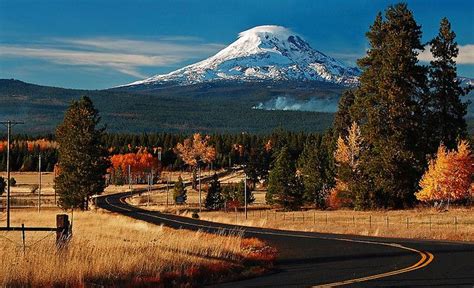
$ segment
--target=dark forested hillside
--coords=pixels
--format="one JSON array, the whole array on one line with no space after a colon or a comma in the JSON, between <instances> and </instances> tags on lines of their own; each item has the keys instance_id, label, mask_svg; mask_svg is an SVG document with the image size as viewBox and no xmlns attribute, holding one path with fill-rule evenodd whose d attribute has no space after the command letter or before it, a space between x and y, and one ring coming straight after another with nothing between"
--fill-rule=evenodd
<instances>
[{"instance_id":1,"label":"dark forested hillside","mask_svg":"<svg viewBox=\"0 0 474 288\"><path fill-rule=\"evenodd\" d=\"M2 120L11 119L25 121L25 124L15 127L16 132L38 134L53 133L56 126L62 119L65 110L72 100L84 95L89 96L99 110L103 121L110 132L181 132L186 133L198 131L210 133L215 132L243 132L264 133L279 128L295 131L321 132L328 128L332 120L332 113L289 111L269 111L251 109L257 104L281 95L289 96L295 99L323 98L337 100L342 90L339 86L318 83L318 85L287 83L240 83L204 84L182 87L154 87L147 91L136 91L115 89L107 90L83 90L67 89L35 85L16 80L2 79L0 83L0 116Z\"/></svg>"}]
</instances>

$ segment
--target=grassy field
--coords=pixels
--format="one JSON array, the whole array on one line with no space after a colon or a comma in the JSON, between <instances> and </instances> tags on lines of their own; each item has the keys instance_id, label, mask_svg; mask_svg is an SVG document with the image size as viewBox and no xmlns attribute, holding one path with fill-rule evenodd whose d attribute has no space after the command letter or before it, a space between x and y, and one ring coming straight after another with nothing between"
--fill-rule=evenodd
<instances>
[{"instance_id":1,"label":"grassy field","mask_svg":"<svg viewBox=\"0 0 474 288\"><path fill-rule=\"evenodd\" d=\"M274 228L278 229L360 235L387 237L428 239L474 241L474 208L453 208L446 212L439 212L433 209L425 208L405 210L385 211L359 211L345 210L329 211L313 210L293 212L283 212L267 209L251 209L248 213L248 219L245 219L245 215L241 210L237 213L220 211L216 212L203 211L199 214L201 219L217 222L237 224L247 226ZM190 210L180 213L185 216L191 216Z\"/></svg>"},{"instance_id":2,"label":"grassy field","mask_svg":"<svg viewBox=\"0 0 474 288\"><path fill-rule=\"evenodd\" d=\"M13 209L17 208L33 207L37 207L38 203L38 190L32 190L39 185L39 174L36 172L12 172L10 176L16 180L16 185L11 188L11 204ZM54 173L50 172L42 172L41 199L41 206L44 208L55 208L55 195L53 186L54 184ZM193 173L189 172L172 172L164 171L161 176L163 181L168 180L175 183L180 175L185 181L191 179ZM113 185L109 185L105 190L105 194L123 192L128 190L128 185L117 186ZM6 192L0 198L0 207L5 207ZM133 185L133 189L144 189L148 186L141 184L139 185ZM203 171L202 176L206 176L211 175L215 171ZM0 172L0 176L6 178L6 172Z\"/></svg>"},{"instance_id":3,"label":"grassy field","mask_svg":"<svg viewBox=\"0 0 474 288\"><path fill-rule=\"evenodd\" d=\"M360 211L346 210L325 211L310 209L305 211L289 212L278 211L265 204L265 190L260 189L253 192L256 200L249 208L247 220L241 208L237 214L233 211L203 211L199 214L201 219L210 221L260 227L293 230L376 236L387 237L415 238L468 241L474 241L474 211L473 207L458 208L453 206L449 211L442 212L429 208L422 208L403 210ZM169 205L166 207L166 192L152 192L149 197L146 193L128 200L131 204L143 206L147 209L182 215L191 217L191 211L198 209L198 191L188 189L187 205L172 205L172 191L169 192ZM221 183L238 182L243 178L242 174L236 173L223 178ZM202 204L205 200L206 193L202 191ZM146 204L150 198L150 205Z\"/></svg>"},{"instance_id":4,"label":"grassy field","mask_svg":"<svg viewBox=\"0 0 474 288\"><path fill-rule=\"evenodd\" d=\"M73 212L73 237L67 248L59 252L55 248L55 234L48 232L26 232L26 248L23 252L21 232L0 232L0 286L29 287L45 287L62 286L79 287L99 285L114 286L193 286L241 277L256 275L264 272L275 256L275 251L259 240L255 239L244 239L240 237L239 231L227 236L171 229L154 225L106 212L97 211L93 212ZM12 211L12 225L39 226L55 227L55 215L62 212L51 210L39 213L33 210Z\"/></svg>"}]
</instances>

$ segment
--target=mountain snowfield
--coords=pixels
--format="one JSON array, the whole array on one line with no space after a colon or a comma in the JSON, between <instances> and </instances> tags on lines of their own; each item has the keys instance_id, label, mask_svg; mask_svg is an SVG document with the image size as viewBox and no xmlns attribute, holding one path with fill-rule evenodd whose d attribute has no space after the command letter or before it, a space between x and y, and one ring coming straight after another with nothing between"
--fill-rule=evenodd
<instances>
[{"instance_id":1,"label":"mountain snowfield","mask_svg":"<svg viewBox=\"0 0 474 288\"><path fill-rule=\"evenodd\" d=\"M213 56L204 60L164 75L157 75L144 80L138 81L123 86L159 85L168 84L181 86L222 80L231 81L320 81L351 86L357 84L360 71L356 68L348 67L341 62L314 49L299 36L283 26L266 25L258 26L240 33L237 40Z\"/></svg>"}]
</instances>

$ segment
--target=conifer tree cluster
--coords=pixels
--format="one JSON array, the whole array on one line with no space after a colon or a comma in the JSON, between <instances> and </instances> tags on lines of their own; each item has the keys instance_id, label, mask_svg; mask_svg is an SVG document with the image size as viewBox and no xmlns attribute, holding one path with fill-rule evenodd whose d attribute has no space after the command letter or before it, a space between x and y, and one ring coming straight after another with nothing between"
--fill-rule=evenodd
<instances>
[{"instance_id":1,"label":"conifer tree cluster","mask_svg":"<svg viewBox=\"0 0 474 288\"><path fill-rule=\"evenodd\" d=\"M330 189L334 184L334 173L333 160L330 154L331 142L330 136L328 133L327 135L320 137L309 138L306 142L303 150L298 159L298 166L299 176L303 191L303 201L315 207L322 208L326 208L326 200L329 193Z\"/></svg>"},{"instance_id":2,"label":"conifer tree cluster","mask_svg":"<svg viewBox=\"0 0 474 288\"><path fill-rule=\"evenodd\" d=\"M365 57L359 60L358 64L362 70L359 87L344 94L341 99L334 123L334 130L336 137L346 137L352 122L359 123L363 147L358 156L358 168L349 172L339 167L338 178L357 178L357 181L350 181L341 186L351 192L351 205L362 209L380 207L390 207L399 208L413 204L415 200L414 194L418 189L418 182L426 167L427 159L435 152L440 143L444 143L450 148L454 147L459 139L466 137L466 124L464 119L467 104L461 102L460 96L466 95L467 90L461 88L457 79L455 58L458 53L457 45L449 21L445 18L441 21L439 33L429 44L434 59L428 67L419 63L417 54L425 48L421 41L422 31L406 4L397 4L387 8L384 14L379 13L366 35L370 46Z\"/></svg>"},{"instance_id":3,"label":"conifer tree cluster","mask_svg":"<svg viewBox=\"0 0 474 288\"><path fill-rule=\"evenodd\" d=\"M301 182L299 177L297 176L295 162L291 157L287 147L283 147L278 154L269 175L268 187L265 199L267 203L279 205L284 208L293 210L299 208L303 203L303 191Z\"/></svg>"},{"instance_id":4,"label":"conifer tree cluster","mask_svg":"<svg viewBox=\"0 0 474 288\"><path fill-rule=\"evenodd\" d=\"M222 196L226 207L230 208L234 207L235 208L244 206L245 202L245 185L244 181L240 181L242 182L224 185L222 188ZM247 186L247 190L246 199L247 205L252 204L255 200L251 187Z\"/></svg>"}]
</instances>

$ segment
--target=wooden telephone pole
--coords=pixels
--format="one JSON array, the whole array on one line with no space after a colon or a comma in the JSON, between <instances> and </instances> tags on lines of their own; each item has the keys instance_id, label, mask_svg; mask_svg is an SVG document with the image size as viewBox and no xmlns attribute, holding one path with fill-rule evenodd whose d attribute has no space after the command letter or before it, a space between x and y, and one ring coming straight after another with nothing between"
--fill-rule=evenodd
<instances>
[{"instance_id":1,"label":"wooden telephone pole","mask_svg":"<svg viewBox=\"0 0 474 288\"><path fill-rule=\"evenodd\" d=\"M2 124L7 127L7 202L6 200L7 217L6 222L7 220L7 228L10 228L10 188L11 184L10 169L10 149L11 143L10 145L11 129L12 127L18 124L24 124L24 122L10 121L1 121L0 124Z\"/></svg>"}]
</instances>

